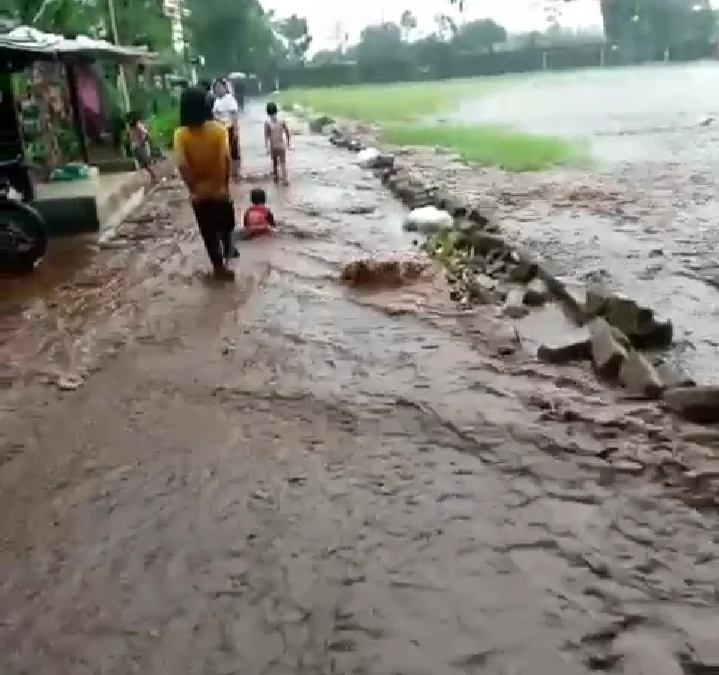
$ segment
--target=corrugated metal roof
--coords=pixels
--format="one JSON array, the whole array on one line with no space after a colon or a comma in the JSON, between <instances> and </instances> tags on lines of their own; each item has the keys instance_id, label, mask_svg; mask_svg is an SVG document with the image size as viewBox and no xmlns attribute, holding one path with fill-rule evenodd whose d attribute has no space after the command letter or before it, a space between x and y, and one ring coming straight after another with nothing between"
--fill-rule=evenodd
<instances>
[{"instance_id":1,"label":"corrugated metal roof","mask_svg":"<svg viewBox=\"0 0 719 675\"><path fill-rule=\"evenodd\" d=\"M70 54L104 56L130 60L156 59L158 55L143 48L115 45L103 40L99 40L83 36L72 39L59 35L50 33L45 33L34 28L26 26L19 26L9 32L0 36L0 49L6 49L29 53L41 56L54 56L59 57Z\"/></svg>"}]
</instances>

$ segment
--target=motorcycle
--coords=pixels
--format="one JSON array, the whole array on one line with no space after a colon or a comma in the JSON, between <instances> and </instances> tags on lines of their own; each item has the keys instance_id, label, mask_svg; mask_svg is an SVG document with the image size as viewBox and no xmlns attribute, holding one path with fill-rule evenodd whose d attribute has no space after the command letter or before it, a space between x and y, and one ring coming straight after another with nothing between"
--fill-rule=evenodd
<instances>
[{"instance_id":1,"label":"motorcycle","mask_svg":"<svg viewBox=\"0 0 719 675\"><path fill-rule=\"evenodd\" d=\"M29 274L42 259L47 251L48 237L44 219L28 202L33 200L34 192L27 168L21 157L8 161L0 162L0 274L11 275Z\"/></svg>"}]
</instances>

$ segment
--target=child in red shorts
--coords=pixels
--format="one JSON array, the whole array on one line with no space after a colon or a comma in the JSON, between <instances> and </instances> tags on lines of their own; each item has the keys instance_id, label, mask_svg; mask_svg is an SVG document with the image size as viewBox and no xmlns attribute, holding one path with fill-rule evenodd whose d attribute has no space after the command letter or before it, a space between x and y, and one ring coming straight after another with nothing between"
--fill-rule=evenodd
<instances>
[{"instance_id":1,"label":"child in red shorts","mask_svg":"<svg viewBox=\"0 0 719 675\"><path fill-rule=\"evenodd\" d=\"M251 192L250 197L252 205L245 211L243 222L244 227L243 238L248 239L254 238L260 236L272 235L276 224L273 213L266 205L266 192L261 188L254 188Z\"/></svg>"}]
</instances>

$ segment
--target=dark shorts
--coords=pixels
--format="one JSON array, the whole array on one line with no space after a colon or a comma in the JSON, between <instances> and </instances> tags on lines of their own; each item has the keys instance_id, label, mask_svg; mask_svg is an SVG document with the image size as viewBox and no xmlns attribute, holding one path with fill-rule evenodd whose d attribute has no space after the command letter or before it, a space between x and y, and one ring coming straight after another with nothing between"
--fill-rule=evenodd
<instances>
[{"instance_id":1,"label":"dark shorts","mask_svg":"<svg viewBox=\"0 0 719 675\"><path fill-rule=\"evenodd\" d=\"M238 161L240 158L240 152L239 141L235 127L228 127L228 137L230 149L230 156L233 161Z\"/></svg>"},{"instance_id":2,"label":"dark shorts","mask_svg":"<svg viewBox=\"0 0 719 675\"><path fill-rule=\"evenodd\" d=\"M272 160L273 166L277 164L282 163L286 160L286 148L272 148L270 152L271 162Z\"/></svg>"},{"instance_id":3,"label":"dark shorts","mask_svg":"<svg viewBox=\"0 0 719 675\"><path fill-rule=\"evenodd\" d=\"M152 163L152 154L149 142L136 148L135 152L136 158L141 168L148 169Z\"/></svg>"},{"instance_id":4,"label":"dark shorts","mask_svg":"<svg viewBox=\"0 0 719 675\"><path fill-rule=\"evenodd\" d=\"M231 257L232 251L232 233L235 228L236 222L234 204L229 198L218 199L206 199L193 201L192 205L201 235L209 257L214 266L218 266Z\"/></svg>"}]
</instances>

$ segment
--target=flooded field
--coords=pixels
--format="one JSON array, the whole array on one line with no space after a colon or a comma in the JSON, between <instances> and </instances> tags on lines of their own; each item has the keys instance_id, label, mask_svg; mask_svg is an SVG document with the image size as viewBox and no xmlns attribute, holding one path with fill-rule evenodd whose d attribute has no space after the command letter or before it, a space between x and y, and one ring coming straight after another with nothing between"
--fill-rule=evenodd
<instances>
[{"instance_id":1,"label":"flooded field","mask_svg":"<svg viewBox=\"0 0 719 675\"><path fill-rule=\"evenodd\" d=\"M719 93L713 85L719 77L719 61L685 64L654 64L629 68L579 70L564 74L528 75L525 83L521 78L512 80L512 86L501 87L474 100L469 95L449 119L461 121L516 126L525 130L590 140L594 155L603 163L678 161L719 163L712 146L719 138L719 127L696 128L709 116L719 115Z\"/></svg>"},{"instance_id":2,"label":"flooded field","mask_svg":"<svg viewBox=\"0 0 719 675\"><path fill-rule=\"evenodd\" d=\"M719 378L717 351L719 344L719 227L719 208L715 187L719 179L719 124L713 120L719 113L719 93L710 85L719 75L719 65L712 62L590 71L527 78L526 85L520 83L474 101L467 99L453 117L468 122L516 125L525 130L580 138L589 141L597 164L589 171L562 170L510 176L491 170L476 172L429 156L424 162L426 172L466 193L491 202L504 226L538 253L554 262L557 273L582 282L600 281L642 300L676 323L678 348L672 356L703 382Z\"/></svg>"},{"instance_id":3,"label":"flooded field","mask_svg":"<svg viewBox=\"0 0 719 675\"><path fill-rule=\"evenodd\" d=\"M291 153L292 187L268 193L282 225L277 239L243 244L236 285L214 286L201 274L206 263L183 191L175 180L163 185L106 246L79 242L72 261L58 249L34 282L4 288L2 349L7 368L0 413L0 672L151 674L310 673L558 675L595 672L705 674L718 664L715 567L719 550L716 509L694 510L650 470L666 457L696 465L711 461L719 440L711 431L674 423L652 404L622 401L580 369L552 370L519 349L508 355L506 327L490 309L467 315L458 313L439 277L411 287L370 295L350 291L336 281L343 263L369 255L414 255L416 244L401 228L402 210L370 175L320 137L300 135ZM561 249L562 228L547 229L559 211L559 177L549 177L542 193L509 181L500 206L527 238L536 214L537 240ZM249 171L264 170L259 115L251 109L244 136ZM490 173L472 179L434 157L425 168L474 190ZM619 198L585 193L579 204L611 208ZM609 451L625 458L624 469L610 469L602 457ZM247 202L246 186L235 192L238 208Z\"/></svg>"}]
</instances>

